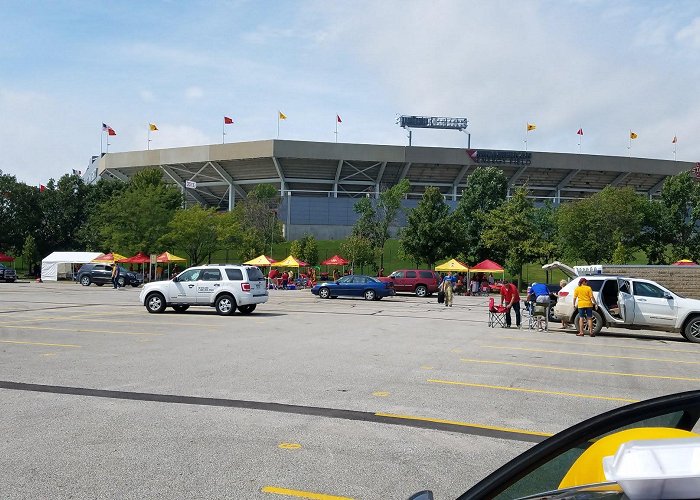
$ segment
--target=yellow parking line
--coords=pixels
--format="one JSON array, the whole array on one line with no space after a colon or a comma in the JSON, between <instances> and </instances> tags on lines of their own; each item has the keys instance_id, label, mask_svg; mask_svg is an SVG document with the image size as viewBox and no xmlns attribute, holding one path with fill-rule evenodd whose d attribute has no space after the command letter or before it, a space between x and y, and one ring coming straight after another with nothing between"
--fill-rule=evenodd
<instances>
[{"instance_id":1,"label":"yellow parking line","mask_svg":"<svg viewBox=\"0 0 700 500\"><path fill-rule=\"evenodd\" d=\"M552 434L512 428L507 428L503 427L479 424L448 420L423 417L386 413L376 412L376 416L410 420L447 424L451 425L490 430L494 430L502 432L523 434L548 437L552 436Z\"/></svg>"},{"instance_id":2,"label":"yellow parking line","mask_svg":"<svg viewBox=\"0 0 700 500\"><path fill-rule=\"evenodd\" d=\"M494 389L499 390L551 395L562 396L579 398L594 399L625 402L631 403L638 402L638 400L631 399L583 394L532 389L510 387L471 383L456 381L450 381L434 379L428 379L427 382L434 383L480 388Z\"/></svg>"},{"instance_id":3,"label":"yellow parking line","mask_svg":"<svg viewBox=\"0 0 700 500\"><path fill-rule=\"evenodd\" d=\"M44 346L62 347L69 348L78 348L83 347L79 345L69 344L43 343L44 342L18 341L14 340L0 340L0 343L19 344L29 345Z\"/></svg>"},{"instance_id":4,"label":"yellow parking line","mask_svg":"<svg viewBox=\"0 0 700 500\"><path fill-rule=\"evenodd\" d=\"M663 358L649 358L643 357L623 356L576 352L550 350L504 346L481 345L480 347L495 349L503 349L523 351L532 352L545 353L560 354L578 356L602 358L621 359L651 361L668 362L682 364L700 364L700 361L688 361Z\"/></svg>"},{"instance_id":5,"label":"yellow parking line","mask_svg":"<svg viewBox=\"0 0 700 500\"><path fill-rule=\"evenodd\" d=\"M617 348L643 350L663 351L672 352L678 352L688 354L696 354L700 353L700 350L694 350L690 347L685 349L678 349L658 347L649 347L628 345L596 343L595 344L591 343L585 344L589 347L598 347L607 348L612 347ZM563 344L575 345L580 346L582 342L556 340L540 339L529 337L502 336L495 338L510 340L514 340L532 342Z\"/></svg>"},{"instance_id":6,"label":"yellow parking line","mask_svg":"<svg viewBox=\"0 0 700 500\"><path fill-rule=\"evenodd\" d=\"M98 330L94 330L75 328L42 327L34 326L24 326L12 324L2 324L0 328L36 330L49 331L64 331L74 333L96 333L107 334L130 335L139 335L160 336L165 335L160 333L142 332L126 332L120 331Z\"/></svg>"},{"instance_id":7,"label":"yellow parking line","mask_svg":"<svg viewBox=\"0 0 700 500\"><path fill-rule=\"evenodd\" d=\"M588 373L608 375L632 377L670 380L687 381L700 382L700 378L680 377L657 375L641 374L593 370L558 367L553 366L532 364L502 361L488 360L482 360L463 358L460 361L465 362L488 364L493 364L513 366L519 366L531 368L537 368L561 371L565 371L581 373Z\"/></svg>"},{"instance_id":8,"label":"yellow parking line","mask_svg":"<svg viewBox=\"0 0 700 500\"><path fill-rule=\"evenodd\" d=\"M314 500L353 500L352 498L305 491L282 488L274 486L266 486L261 489L262 492L267 493L275 494L307 499Z\"/></svg>"}]
</instances>

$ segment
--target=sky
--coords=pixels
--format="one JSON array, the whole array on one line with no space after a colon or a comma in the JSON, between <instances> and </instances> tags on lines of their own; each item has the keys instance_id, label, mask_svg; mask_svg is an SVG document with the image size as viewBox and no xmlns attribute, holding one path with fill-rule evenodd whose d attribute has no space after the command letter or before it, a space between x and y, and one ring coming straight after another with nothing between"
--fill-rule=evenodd
<instances>
[{"instance_id":1,"label":"sky","mask_svg":"<svg viewBox=\"0 0 700 500\"><path fill-rule=\"evenodd\" d=\"M280 139L334 142L336 115L340 115L338 142L407 145L406 131L395 125L398 114L468 118L472 148L523 150L527 122L537 126L527 136L527 150L575 153L582 138L582 153L673 159L673 136L677 136L677 160L700 162L700 1L622 0L393 0L357 1L278 0L136 1L0 0L0 170L35 186L74 170L84 171L92 156L100 153L103 121L118 133L110 139L110 152L146 149L148 122L160 128L151 134L151 149L221 143L223 116L235 119L226 129L228 142L277 138L278 110L288 117L280 126ZM412 144L421 146L467 147L465 133L415 129ZM639 135L628 152L630 130Z\"/></svg>"}]
</instances>

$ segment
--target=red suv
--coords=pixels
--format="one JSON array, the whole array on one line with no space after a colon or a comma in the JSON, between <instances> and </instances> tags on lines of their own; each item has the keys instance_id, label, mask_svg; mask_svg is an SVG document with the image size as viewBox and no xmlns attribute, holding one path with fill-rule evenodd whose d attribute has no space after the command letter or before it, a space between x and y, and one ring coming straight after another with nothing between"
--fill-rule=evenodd
<instances>
[{"instance_id":1,"label":"red suv","mask_svg":"<svg viewBox=\"0 0 700 500\"><path fill-rule=\"evenodd\" d=\"M440 278L437 272L430 270L412 270L399 270L395 271L387 277L377 278L384 282L392 282L396 292L407 292L414 293L419 297L423 297L428 296L438 291L438 287Z\"/></svg>"}]
</instances>

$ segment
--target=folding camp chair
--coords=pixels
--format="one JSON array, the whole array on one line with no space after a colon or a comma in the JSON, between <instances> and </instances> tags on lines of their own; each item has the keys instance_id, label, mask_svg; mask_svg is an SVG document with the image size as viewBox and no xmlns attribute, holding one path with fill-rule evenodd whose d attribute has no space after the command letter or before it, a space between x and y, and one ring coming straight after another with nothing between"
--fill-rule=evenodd
<instances>
[{"instance_id":1,"label":"folding camp chair","mask_svg":"<svg viewBox=\"0 0 700 500\"><path fill-rule=\"evenodd\" d=\"M527 307L528 315L528 328L530 329L542 331L548 331L549 308L551 304L547 303L537 303L534 301L530 301L529 307Z\"/></svg>"},{"instance_id":2,"label":"folding camp chair","mask_svg":"<svg viewBox=\"0 0 700 500\"><path fill-rule=\"evenodd\" d=\"M506 306L495 306L495 300L492 296L489 300L489 311L488 326L494 328L498 325L505 328L506 324L505 322L506 318Z\"/></svg>"}]
</instances>

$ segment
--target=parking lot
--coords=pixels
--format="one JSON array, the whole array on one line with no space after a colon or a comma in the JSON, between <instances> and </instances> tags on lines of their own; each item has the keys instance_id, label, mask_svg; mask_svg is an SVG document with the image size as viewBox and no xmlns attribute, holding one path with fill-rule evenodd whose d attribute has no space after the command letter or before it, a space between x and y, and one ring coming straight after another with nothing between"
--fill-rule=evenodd
<instances>
[{"instance_id":1,"label":"parking lot","mask_svg":"<svg viewBox=\"0 0 700 500\"><path fill-rule=\"evenodd\" d=\"M420 489L434 489L437 499L455 498L482 477L543 438L591 416L634 401L697 388L700 381L700 345L688 343L680 335L603 329L600 336L581 338L552 324L550 332L487 327L487 297L455 297L454 308L439 306L434 298L421 299L406 295L371 302L358 299L321 300L307 291L272 291L270 300L248 316L220 317L211 308L193 308L184 313L149 314L138 302L139 288L84 287L70 283L0 283L0 419L4 430L0 445L0 479L4 498L307 498L404 499Z\"/></svg>"}]
</instances>

